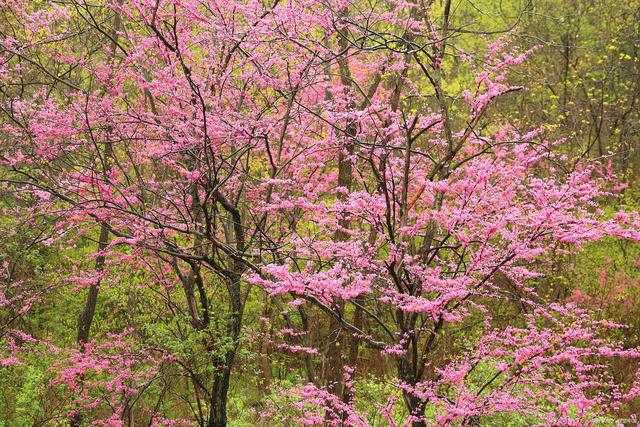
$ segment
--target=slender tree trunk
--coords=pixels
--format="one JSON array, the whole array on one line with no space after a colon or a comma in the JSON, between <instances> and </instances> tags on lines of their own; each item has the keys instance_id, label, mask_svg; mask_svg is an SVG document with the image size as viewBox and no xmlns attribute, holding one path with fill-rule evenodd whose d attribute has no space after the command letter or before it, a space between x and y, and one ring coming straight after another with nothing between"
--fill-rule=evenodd
<instances>
[{"instance_id":1,"label":"slender tree trunk","mask_svg":"<svg viewBox=\"0 0 640 427\"><path fill-rule=\"evenodd\" d=\"M329 319L329 344L327 352L327 361L328 365L325 371L327 385L330 392L338 396L343 396L343 368L344 364L343 355L344 342L341 323L333 317ZM351 190L353 181L353 167L351 162L355 147L353 139L357 131L356 125L353 120L349 118L343 135L344 141L344 150L340 152L338 162L338 180L337 185ZM338 58L338 64L342 86L350 92L352 87L352 78L346 54L349 42L342 33L338 38L338 46L345 54ZM339 220L340 229L336 231L333 237L335 241L345 241L349 239L349 235L345 230L349 228L350 222L348 218L343 218ZM342 317L344 313L344 302L339 302L336 309ZM347 108L352 111L355 107L355 102L350 102ZM349 13L346 8L340 14L346 17ZM345 198L341 193L338 198ZM327 97L331 97L331 93L327 93Z\"/></svg>"},{"instance_id":2,"label":"slender tree trunk","mask_svg":"<svg viewBox=\"0 0 640 427\"><path fill-rule=\"evenodd\" d=\"M91 328L96 307L100 281L90 286L84 308L78 320L77 331L77 342L82 348L89 339ZM103 253L109 241L109 231L106 225L101 225L98 246L98 254L95 264L95 270L100 275L104 269L105 263L105 257ZM117 47L118 34L122 26L121 16L116 12L113 19L113 28L110 35L112 42L110 48L111 59L113 60ZM103 162L103 168L102 172L105 180L108 179L110 164L110 160L113 155L113 148L110 141L106 140ZM108 135L111 132L107 131Z\"/></svg>"},{"instance_id":3,"label":"slender tree trunk","mask_svg":"<svg viewBox=\"0 0 640 427\"><path fill-rule=\"evenodd\" d=\"M101 280L99 280L90 286L88 292L83 310L78 319L76 341L82 352L91 335L91 328L96 309ZM102 275L105 265L105 259L104 252L109 242L109 229L105 224L101 225L98 243L98 255L96 259L95 266L96 274ZM121 16L116 12L113 21L113 30L111 36L111 58L114 59L117 46L118 32L120 31L122 24ZM106 180L109 172L109 161L113 154L113 148L110 141L106 141L103 163L103 174ZM82 423L82 415L78 413L69 420L71 427L79 427Z\"/></svg>"},{"instance_id":4,"label":"slender tree trunk","mask_svg":"<svg viewBox=\"0 0 640 427\"><path fill-rule=\"evenodd\" d=\"M77 342L82 352L86 344L89 340L92 323L96 308L100 281L90 286L88 292L84 308L78 319L77 330ZM102 253L108 244L109 238L109 232L106 226L102 226L100 231L99 244L98 248L99 253L96 259L95 268L97 274L101 274L104 269L105 263L105 255ZM70 420L70 427L79 427L82 423L82 414L76 413Z\"/></svg>"},{"instance_id":5,"label":"slender tree trunk","mask_svg":"<svg viewBox=\"0 0 640 427\"><path fill-rule=\"evenodd\" d=\"M239 344L242 324L244 304L241 288L241 279L246 267L241 255L245 253L245 234L240 211L237 207L219 191L215 191L215 199L229 215L228 228L225 232L228 243L233 243L238 256L233 258L229 257L230 271L225 271L225 283L229 299L229 322L227 327L226 334L231 340L230 346L225 349L222 356L214 356L213 360L214 376L214 382L211 395L209 419L206 427L221 427L227 425L227 415L226 410L231 373ZM210 351L215 350L211 347Z\"/></svg>"},{"instance_id":6,"label":"slender tree trunk","mask_svg":"<svg viewBox=\"0 0 640 427\"><path fill-rule=\"evenodd\" d=\"M412 393L404 391L403 394L403 398L410 415L414 417L414 418L411 422L412 427L426 427L426 422L424 416L425 402ZM413 386L417 383L414 371L413 364L408 355L405 355L398 363L397 369L398 371L398 378L405 383Z\"/></svg>"},{"instance_id":7,"label":"slender tree trunk","mask_svg":"<svg viewBox=\"0 0 640 427\"><path fill-rule=\"evenodd\" d=\"M309 323L309 318L303 306L299 306L298 309L303 327L304 334L302 339L304 347L312 347L312 337L310 336L311 330ZM306 352L303 355L304 359L307 377L307 381L310 383L315 383L316 379L315 368L312 355Z\"/></svg>"},{"instance_id":8,"label":"slender tree trunk","mask_svg":"<svg viewBox=\"0 0 640 427\"><path fill-rule=\"evenodd\" d=\"M89 341L91 327L96 308L100 282L99 280L97 283L91 285L89 288L84 308L78 319L77 330L77 342L81 348ZM108 244L109 238L109 231L106 226L102 226L100 230L98 249L99 253L96 259L95 268L97 274L101 274L103 272L105 264L105 255L102 253Z\"/></svg>"},{"instance_id":9,"label":"slender tree trunk","mask_svg":"<svg viewBox=\"0 0 640 427\"><path fill-rule=\"evenodd\" d=\"M329 391L338 396L343 395L343 371L344 363L342 351L344 347L344 343L341 323L332 316L329 323L329 346L327 354L328 369L327 370L327 383ZM339 157L338 172L338 186L351 190L353 178L351 159L347 157L353 154L354 146L352 142L348 141L346 145L346 149L347 153L340 153ZM348 240L349 236L344 230L338 229L334 235L335 241L344 241ZM351 139L355 133L355 126L351 123L347 129L347 134L345 138ZM338 222L341 228L348 229L350 225L349 219L342 219ZM343 316L345 307L344 302L339 302L337 309Z\"/></svg>"},{"instance_id":10,"label":"slender tree trunk","mask_svg":"<svg viewBox=\"0 0 640 427\"><path fill-rule=\"evenodd\" d=\"M262 322L260 329L261 335L261 339L258 356L260 367L262 374L260 385L263 389L268 390L271 386L273 378L270 359L269 355L270 351L271 331L268 330L272 328L268 323ZM262 315L264 318L271 318L273 312L271 302L266 300Z\"/></svg>"},{"instance_id":11,"label":"slender tree trunk","mask_svg":"<svg viewBox=\"0 0 640 427\"><path fill-rule=\"evenodd\" d=\"M232 369L236 354L239 339L240 319L231 320L237 325L231 327L234 329L237 328L238 333L233 333L232 340L232 348L226 351L224 355L213 359L214 369L215 370L213 387L211 392L210 409L207 427L222 427L227 425L227 413L226 409L228 400L228 394Z\"/></svg>"},{"instance_id":12,"label":"slender tree trunk","mask_svg":"<svg viewBox=\"0 0 640 427\"><path fill-rule=\"evenodd\" d=\"M233 366L239 343L242 323L243 309L240 287L240 274L234 275L228 278L227 286L230 298L230 323L227 332L232 341L230 348L226 351L222 357L216 357L213 359L214 367L214 382L211 395L209 421L206 427L222 427L227 425L227 414L226 410L230 380Z\"/></svg>"},{"instance_id":13,"label":"slender tree trunk","mask_svg":"<svg viewBox=\"0 0 640 427\"><path fill-rule=\"evenodd\" d=\"M324 373L327 389L333 394L340 396L342 393L342 383L343 367L342 346L343 336L340 322L331 317L329 322L328 339L329 340L326 357ZM340 304L338 309L341 313L344 308L344 304Z\"/></svg>"},{"instance_id":14,"label":"slender tree trunk","mask_svg":"<svg viewBox=\"0 0 640 427\"><path fill-rule=\"evenodd\" d=\"M231 372L231 367L228 362L233 360L235 357L235 350L233 354L227 353L226 357L221 362L221 366L217 370L214 382L211 399L209 420L206 427L223 427L227 425L227 416L226 409Z\"/></svg>"}]
</instances>

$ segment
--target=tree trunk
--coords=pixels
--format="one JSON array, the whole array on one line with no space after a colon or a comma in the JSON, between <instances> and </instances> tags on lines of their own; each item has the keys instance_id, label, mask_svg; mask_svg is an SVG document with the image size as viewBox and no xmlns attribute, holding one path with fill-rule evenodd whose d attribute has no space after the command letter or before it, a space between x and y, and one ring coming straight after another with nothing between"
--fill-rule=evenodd
<instances>
[{"instance_id":1,"label":"tree trunk","mask_svg":"<svg viewBox=\"0 0 640 427\"><path fill-rule=\"evenodd\" d=\"M263 322L260 328L261 338L258 357L262 375L260 383L260 387L266 390L270 389L273 379L270 357L270 345L272 334L270 330L272 327L268 324ZM271 318L273 311L270 301L266 301L263 311L262 316L266 318Z\"/></svg>"},{"instance_id":2,"label":"tree trunk","mask_svg":"<svg viewBox=\"0 0 640 427\"><path fill-rule=\"evenodd\" d=\"M77 336L76 341L83 352L85 345L89 340L91 328L97 304L100 282L100 280L90 286L85 303L84 308L78 319L77 328ZM100 232L98 244L98 254L95 264L95 269L98 274L102 274L105 266L105 257L103 253L107 246L109 241L109 230L107 226L103 224L100 228ZM111 36L110 56L113 60L117 47L118 34L122 26L122 22L120 14L116 13L113 20L113 30ZM109 160L113 154L113 148L110 141L106 141L103 163L103 174L106 181L109 171ZM71 427L77 427L81 425L82 421L82 414L78 413L69 419Z\"/></svg>"},{"instance_id":3,"label":"tree trunk","mask_svg":"<svg viewBox=\"0 0 640 427\"><path fill-rule=\"evenodd\" d=\"M100 282L100 281L90 286L84 308L78 319L77 330L77 342L82 348L88 342L90 335L90 330L95 312ZM109 231L106 226L102 226L100 232L99 243L98 247L99 253L96 259L95 266L95 270L99 275L103 272L105 264L105 255L102 253L108 244L109 238Z\"/></svg>"},{"instance_id":4,"label":"tree trunk","mask_svg":"<svg viewBox=\"0 0 640 427\"><path fill-rule=\"evenodd\" d=\"M90 335L90 330L95 312L100 282L100 281L90 286L84 308L78 320L77 341L82 348L89 339ZM103 271L105 264L105 258L103 252L109 241L109 231L106 225L101 225L98 246L99 253L95 263L95 269L99 275ZM118 34L121 28L122 24L121 16L117 12L113 19L113 30L110 35L112 42L110 48L111 59L114 59L117 47ZM105 180L107 180L110 168L109 162L113 155L113 148L109 140L110 132L108 129L105 147L102 172Z\"/></svg>"},{"instance_id":5,"label":"tree trunk","mask_svg":"<svg viewBox=\"0 0 640 427\"><path fill-rule=\"evenodd\" d=\"M230 275L226 281L229 296L230 316L230 324L228 325L227 334L232 340L231 347L226 351L222 357L214 357L213 361L214 367L214 382L211 395L209 419L206 427L219 427L226 426L227 422L227 416L226 409L228 398L228 392L233 365L238 348L242 324L243 308L240 281L243 267L243 263L235 263L235 268L236 272Z\"/></svg>"},{"instance_id":6,"label":"tree trunk","mask_svg":"<svg viewBox=\"0 0 640 427\"><path fill-rule=\"evenodd\" d=\"M329 341L326 357L324 374L327 390L331 393L337 396L342 396L343 372L342 340L343 336L340 322L333 317L329 319L329 327L327 337ZM343 313L344 309L344 304L339 305L338 312Z\"/></svg>"},{"instance_id":7,"label":"tree trunk","mask_svg":"<svg viewBox=\"0 0 640 427\"><path fill-rule=\"evenodd\" d=\"M206 427L222 427L227 425L227 421L226 406L228 398L228 392L231 373L231 365L228 360L232 362L235 357L235 349L232 354L228 353L225 358L217 369L218 371L215 378L211 398L209 420Z\"/></svg>"},{"instance_id":8,"label":"tree trunk","mask_svg":"<svg viewBox=\"0 0 640 427\"><path fill-rule=\"evenodd\" d=\"M92 323L96 308L100 281L90 286L88 292L84 308L78 319L77 328L77 342L81 350L84 351L85 345L89 340ZM95 266L96 274L101 274L104 269L105 263L105 255L102 253L108 244L109 238L109 231L106 226L102 226L100 232L98 249L99 253L96 259ZM82 414L78 412L69 420L71 427L79 427L82 423Z\"/></svg>"},{"instance_id":9,"label":"tree trunk","mask_svg":"<svg viewBox=\"0 0 640 427\"><path fill-rule=\"evenodd\" d=\"M411 423L412 427L426 427L426 421L424 418L424 413L426 402L422 400L415 395L407 391L403 391L403 399L410 415L415 418ZM408 347L405 354L397 363L397 375L400 380L412 387L418 383L416 364L409 355L410 351Z\"/></svg>"},{"instance_id":10,"label":"tree trunk","mask_svg":"<svg viewBox=\"0 0 640 427\"><path fill-rule=\"evenodd\" d=\"M232 369L238 347L241 322L241 317L236 314L232 315L232 324L229 331L232 339L232 347L226 351L222 357L217 357L213 359L214 369L214 381L211 394L209 420L206 427L219 427L226 426L227 422L227 416L226 409L228 398L228 393Z\"/></svg>"}]
</instances>

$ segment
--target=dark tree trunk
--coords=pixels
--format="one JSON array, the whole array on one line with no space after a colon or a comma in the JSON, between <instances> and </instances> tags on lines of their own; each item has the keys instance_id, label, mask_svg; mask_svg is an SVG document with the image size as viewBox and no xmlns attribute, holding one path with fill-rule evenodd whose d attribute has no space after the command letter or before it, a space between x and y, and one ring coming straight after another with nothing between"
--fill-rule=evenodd
<instances>
[{"instance_id":1,"label":"dark tree trunk","mask_svg":"<svg viewBox=\"0 0 640 427\"><path fill-rule=\"evenodd\" d=\"M219 367L215 377L210 405L211 406L207 427L222 427L227 425L227 421L226 406L228 398L228 392L231 373L231 367L225 361L221 363L226 366ZM234 353L231 357L232 360L235 356L235 350Z\"/></svg>"},{"instance_id":2,"label":"dark tree trunk","mask_svg":"<svg viewBox=\"0 0 640 427\"><path fill-rule=\"evenodd\" d=\"M97 304L100 282L100 280L89 288L84 308L78 319L77 326L77 334L76 341L79 345L82 351L84 351L85 344L89 341L92 324ZM101 225L98 246L98 254L95 264L95 269L98 275L103 272L105 265L105 257L103 253L109 242L109 230L106 224ZM110 36L112 42L110 48L111 59L114 59L117 47L118 34L122 25L121 16L116 12L113 21L113 30ZM105 146L102 171L106 180L110 168L109 163L113 153L113 149L111 141L107 140ZM69 420L71 427L79 427L82 423L82 415L78 413Z\"/></svg>"},{"instance_id":3,"label":"dark tree trunk","mask_svg":"<svg viewBox=\"0 0 640 427\"><path fill-rule=\"evenodd\" d=\"M233 272L229 274L225 280L229 299L230 318L226 333L232 340L230 347L226 350L222 356L213 358L214 370L214 380L211 395L209 419L206 427L221 427L227 425L227 414L226 410L230 380L234 361L239 344L242 325L243 311L244 307L241 289L241 277L246 267L242 261L238 259L233 261ZM238 211L227 204L225 198L225 207L233 214L237 248L240 252L244 250L244 236Z\"/></svg>"},{"instance_id":4,"label":"dark tree trunk","mask_svg":"<svg viewBox=\"0 0 640 427\"><path fill-rule=\"evenodd\" d=\"M324 373L327 390L337 396L342 396L343 374L343 356L342 352L343 344L343 336L341 323L333 317L330 317L327 339L329 340L327 349ZM343 313L344 309L344 304L339 305L338 312Z\"/></svg>"},{"instance_id":5,"label":"dark tree trunk","mask_svg":"<svg viewBox=\"0 0 640 427\"><path fill-rule=\"evenodd\" d=\"M77 328L77 337L76 341L83 352L85 345L89 340L91 328L97 304L100 282L99 280L97 283L91 285L89 288L84 308L78 319ZM105 264L105 255L102 253L108 244L109 238L109 231L106 226L102 226L100 232L98 249L99 253L96 259L95 266L95 271L99 274L103 271ZM79 427L82 422L82 415L78 413L70 419L70 427Z\"/></svg>"},{"instance_id":6,"label":"dark tree trunk","mask_svg":"<svg viewBox=\"0 0 640 427\"><path fill-rule=\"evenodd\" d=\"M412 427L426 427L426 421L424 418L424 414L426 402L411 393L404 391L403 396L404 401L410 415L416 419L411 423ZM418 383L416 365L409 355L410 351L407 351L402 359L398 361L397 370L398 368L398 378L403 382L411 386L414 386Z\"/></svg>"},{"instance_id":7,"label":"dark tree trunk","mask_svg":"<svg viewBox=\"0 0 640 427\"><path fill-rule=\"evenodd\" d=\"M91 285L89 288L84 308L78 319L77 332L77 341L82 348L88 341L90 336L90 328L91 328L96 308L100 281ZM96 259L95 266L95 270L99 275L104 270L105 262L105 255L102 253L108 244L109 236L109 232L106 226L102 226L100 232L98 249L99 253Z\"/></svg>"}]
</instances>

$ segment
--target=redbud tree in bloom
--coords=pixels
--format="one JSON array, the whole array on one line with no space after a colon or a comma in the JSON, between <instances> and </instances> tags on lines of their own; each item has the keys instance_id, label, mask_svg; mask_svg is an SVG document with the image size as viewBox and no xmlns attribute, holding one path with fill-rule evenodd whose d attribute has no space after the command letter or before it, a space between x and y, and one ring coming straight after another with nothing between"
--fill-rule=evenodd
<instances>
[{"instance_id":1,"label":"redbud tree in bloom","mask_svg":"<svg viewBox=\"0 0 640 427\"><path fill-rule=\"evenodd\" d=\"M265 322L292 324L273 348L308 361L307 381L283 393L292 399L286 414L301 425L370 425L372 416L358 406L357 381L368 358L383 358L393 369L390 395L381 397L377 411L388 425L469 425L515 413L535 424L582 425L636 397L639 385L617 383L607 369L612 360L638 358L640 353L607 338L621 325L594 320L592 313L574 304L552 300L537 287L548 268L551 253L578 250L582 244L608 236L640 240L638 215L622 212L609 219L599 206L616 192L615 179L605 166L562 157L562 141L547 141L543 127L524 129L492 114L492 105L527 89L510 81L509 73L536 50L517 47L509 34L488 42L483 52L466 53L457 48L450 2L325 0L300 1L124 0L46 2L2 1L0 79L2 116L0 162L4 193L11 196L3 210L42 232L39 244L65 249L84 238L96 241L90 267L84 263L50 285L86 292L86 304L78 310L77 341L66 345L22 331L18 320L46 298L48 290L2 273L2 366L20 365L36 350L53 357L51 386L66 390L69 399L62 415L74 424L125 425L135 410L153 425L226 425L229 387L244 331L247 303L252 294L276 301L282 309ZM109 334L97 334L92 321L100 293L115 286L124 271L140 271L150 292L161 296L169 311L182 317L175 334L190 334L191 351L181 353L169 344L156 341L137 324ZM166 418L160 404L143 406L141 395L154 391L164 368L175 371L192 382L193 420ZM310 315L326 336L321 349L308 338ZM472 75L462 90L448 84L459 68ZM267 425L286 415L263 411ZM310 373L320 357L326 358L320 375ZM158 403L173 395L158 392Z\"/></svg>"}]
</instances>

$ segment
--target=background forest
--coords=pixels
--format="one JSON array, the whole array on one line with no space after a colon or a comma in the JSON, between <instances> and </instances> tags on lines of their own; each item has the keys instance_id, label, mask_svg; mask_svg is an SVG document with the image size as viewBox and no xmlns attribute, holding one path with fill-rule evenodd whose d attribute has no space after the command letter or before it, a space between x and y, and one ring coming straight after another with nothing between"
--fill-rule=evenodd
<instances>
[{"instance_id":1,"label":"background forest","mask_svg":"<svg viewBox=\"0 0 640 427\"><path fill-rule=\"evenodd\" d=\"M7 427L73 425L137 426L450 425L631 425L640 409L640 243L640 75L640 0L298 0L0 0L0 425Z\"/></svg>"}]
</instances>

